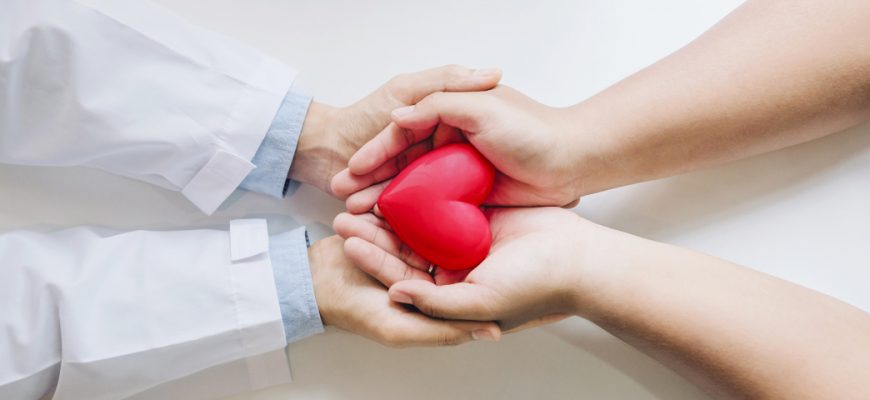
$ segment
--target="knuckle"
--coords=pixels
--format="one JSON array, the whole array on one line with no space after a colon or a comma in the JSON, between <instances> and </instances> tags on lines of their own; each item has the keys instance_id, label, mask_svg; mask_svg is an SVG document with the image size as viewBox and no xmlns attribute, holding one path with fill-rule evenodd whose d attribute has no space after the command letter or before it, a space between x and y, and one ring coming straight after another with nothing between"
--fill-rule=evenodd
<instances>
[{"instance_id":1,"label":"knuckle","mask_svg":"<svg viewBox=\"0 0 870 400\"><path fill-rule=\"evenodd\" d=\"M442 71L445 78L451 78L460 76L465 74L467 69L457 64L447 64L442 67Z\"/></svg>"}]
</instances>

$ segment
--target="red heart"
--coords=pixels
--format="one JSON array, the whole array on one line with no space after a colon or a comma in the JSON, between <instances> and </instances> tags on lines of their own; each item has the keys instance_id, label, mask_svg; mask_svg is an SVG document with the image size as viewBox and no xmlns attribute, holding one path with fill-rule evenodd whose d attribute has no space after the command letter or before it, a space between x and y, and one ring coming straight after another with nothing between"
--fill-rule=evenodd
<instances>
[{"instance_id":1,"label":"red heart","mask_svg":"<svg viewBox=\"0 0 870 400\"><path fill-rule=\"evenodd\" d=\"M438 267L455 270L472 268L480 263L488 254L492 239L488 221L479 207L492 190L495 174L494 166L473 147L467 144L450 144L431 151L417 159L405 168L387 187L378 199L379 209L397 236L413 250Z\"/></svg>"}]
</instances>

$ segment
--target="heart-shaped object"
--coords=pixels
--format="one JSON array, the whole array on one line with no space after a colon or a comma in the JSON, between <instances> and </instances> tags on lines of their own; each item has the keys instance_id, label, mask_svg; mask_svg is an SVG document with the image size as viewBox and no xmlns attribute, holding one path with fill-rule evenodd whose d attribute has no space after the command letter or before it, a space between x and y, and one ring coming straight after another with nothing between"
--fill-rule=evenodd
<instances>
[{"instance_id":1,"label":"heart-shaped object","mask_svg":"<svg viewBox=\"0 0 870 400\"><path fill-rule=\"evenodd\" d=\"M495 174L494 166L470 144L450 144L431 151L412 162L389 184L378 199L379 209L397 236L413 250L438 267L454 270L468 269L476 266L488 255L492 239L488 220L479 207L492 190Z\"/></svg>"}]
</instances>

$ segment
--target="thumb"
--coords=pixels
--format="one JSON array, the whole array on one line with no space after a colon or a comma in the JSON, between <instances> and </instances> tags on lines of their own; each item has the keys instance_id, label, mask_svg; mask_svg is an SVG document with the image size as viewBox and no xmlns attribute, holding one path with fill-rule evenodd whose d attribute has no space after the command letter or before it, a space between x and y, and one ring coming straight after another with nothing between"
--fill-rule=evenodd
<instances>
[{"instance_id":1,"label":"thumb","mask_svg":"<svg viewBox=\"0 0 870 400\"><path fill-rule=\"evenodd\" d=\"M480 131L480 122L489 114L491 97L484 92L471 92L453 93L437 92L428 96L415 105L405 107L394 110L392 114L393 121L401 128L413 130L425 130L430 129L439 123L443 123L459 129L467 133L476 133Z\"/></svg>"},{"instance_id":2,"label":"thumb","mask_svg":"<svg viewBox=\"0 0 870 400\"><path fill-rule=\"evenodd\" d=\"M430 282L419 280L405 280L393 284L389 290L391 300L400 303L413 305L423 313L432 317L447 319L490 321L498 319L492 303L493 293L487 288L466 282L437 286Z\"/></svg>"}]
</instances>

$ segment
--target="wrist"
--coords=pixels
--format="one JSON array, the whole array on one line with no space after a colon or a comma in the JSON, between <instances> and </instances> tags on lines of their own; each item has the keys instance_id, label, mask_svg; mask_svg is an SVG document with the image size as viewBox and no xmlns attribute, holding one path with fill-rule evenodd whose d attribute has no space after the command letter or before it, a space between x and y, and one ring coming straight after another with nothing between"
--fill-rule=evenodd
<instances>
[{"instance_id":1,"label":"wrist","mask_svg":"<svg viewBox=\"0 0 870 400\"><path fill-rule=\"evenodd\" d=\"M648 317L649 312L658 308L652 305L662 301L666 296L673 295L678 296L687 289L678 285L678 275L672 267L681 264L691 265L686 257L692 257L692 253L672 246L616 231L612 231L619 234L617 239L609 241L607 247L602 247L604 255L597 255L600 261L600 273L597 277L596 288L578 296L579 306L577 314L600 326L609 326L618 329L626 324Z\"/></svg>"},{"instance_id":2,"label":"wrist","mask_svg":"<svg viewBox=\"0 0 870 400\"><path fill-rule=\"evenodd\" d=\"M331 298L333 297L328 293L328 285L326 285L323 268L326 256L321 241L317 241L308 247L308 251L309 265L315 299L320 316L324 326L333 324L332 317L333 316Z\"/></svg>"},{"instance_id":3,"label":"wrist","mask_svg":"<svg viewBox=\"0 0 870 400\"><path fill-rule=\"evenodd\" d=\"M607 117L602 114L608 111L597 109L594 104L587 101L560 110L559 129L566 154L564 158L569 161L565 167L569 170L573 179L573 186L576 192L577 198L618 186L622 172L619 164L613 162L614 150L612 129L609 125Z\"/></svg>"},{"instance_id":4,"label":"wrist","mask_svg":"<svg viewBox=\"0 0 870 400\"><path fill-rule=\"evenodd\" d=\"M334 141L330 137L335 108L324 104L312 101L304 120L294 156L288 175L289 179L312 185L328 193L329 183L332 176L331 172L335 168L335 160Z\"/></svg>"},{"instance_id":5,"label":"wrist","mask_svg":"<svg viewBox=\"0 0 870 400\"><path fill-rule=\"evenodd\" d=\"M594 322L613 317L618 314L616 310L627 306L634 300L640 299L636 290L638 280L644 280L651 267L658 264L656 260L666 258L669 246L606 227L578 218L577 232L574 236L578 243L572 247L572 259L576 260L573 276L568 280L572 285L571 297L573 314L586 318Z\"/></svg>"}]
</instances>

